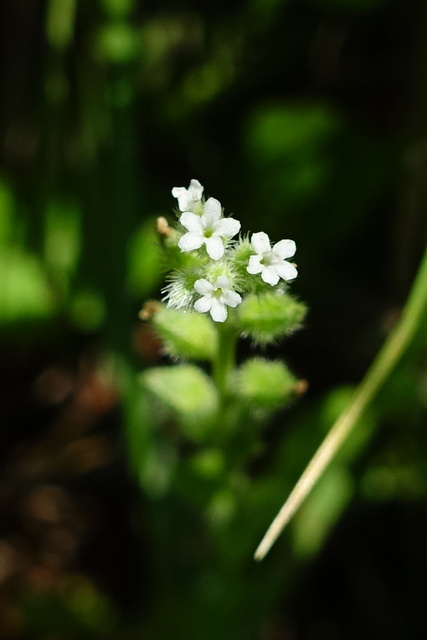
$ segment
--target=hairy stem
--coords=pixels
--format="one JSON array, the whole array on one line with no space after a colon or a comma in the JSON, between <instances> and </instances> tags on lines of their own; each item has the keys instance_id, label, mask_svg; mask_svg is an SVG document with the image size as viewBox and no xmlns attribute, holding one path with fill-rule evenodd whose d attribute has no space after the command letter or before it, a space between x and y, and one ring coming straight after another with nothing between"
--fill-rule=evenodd
<instances>
[{"instance_id":1,"label":"hairy stem","mask_svg":"<svg viewBox=\"0 0 427 640\"><path fill-rule=\"evenodd\" d=\"M235 365L235 355L237 336L232 324L225 323L217 326L218 336L218 349L213 368L213 377L223 405L228 395L229 390L230 376Z\"/></svg>"}]
</instances>

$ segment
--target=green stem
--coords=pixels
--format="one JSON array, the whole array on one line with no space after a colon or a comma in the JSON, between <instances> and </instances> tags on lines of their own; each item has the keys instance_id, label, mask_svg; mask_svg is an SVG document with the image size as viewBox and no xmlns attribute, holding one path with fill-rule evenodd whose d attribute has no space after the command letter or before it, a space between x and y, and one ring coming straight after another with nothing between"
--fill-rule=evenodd
<instances>
[{"instance_id":1,"label":"green stem","mask_svg":"<svg viewBox=\"0 0 427 640\"><path fill-rule=\"evenodd\" d=\"M373 399L401 357L420 324L423 314L427 307L427 247L399 322L390 334L367 373L365 377L357 388L350 403L334 424L309 463L276 517L271 524L255 553L255 559L262 560L290 520L301 505L346 439L369 404Z\"/></svg>"},{"instance_id":2,"label":"green stem","mask_svg":"<svg viewBox=\"0 0 427 640\"><path fill-rule=\"evenodd\" d=\"M235 331L232 323L225 322L217 327L218 335L218 348L217 355L213 367L213 378L219 393L223 408L228 395L230 382L230 377L235 365L235 355L237 339L237 335Z\"/></svg>"}]
</instances>

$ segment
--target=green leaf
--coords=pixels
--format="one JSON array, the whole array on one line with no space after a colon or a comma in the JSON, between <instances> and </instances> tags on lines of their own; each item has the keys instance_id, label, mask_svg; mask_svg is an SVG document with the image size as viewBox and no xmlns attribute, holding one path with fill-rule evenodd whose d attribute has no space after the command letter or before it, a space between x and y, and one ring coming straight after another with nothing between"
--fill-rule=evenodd
<instances>
[{"instance_id":1,"label":"green leaf","mask_svg":"<svg viewBox=\"0 0 427 640\"><path fill-rule=\"evenodd\" d=\"M194 312L186 312L165 307L160 307L160 309L153 317L153 324L164 344L164 349L170 356L184 359L205 360L213 360L217 349L217 334L212 322L208 317Z\"/></svg>"},{"instance_id":2,"label":"green leaf","mask_svg":"<svg viewBox=\"0 0 427 640\"><path fill-rule=\"evenodd\" d=\"M297 381L283 362L277 361L270 361L259 358L246 361L240 368L237 375L237 386L239 395L251 404L255 405L260 408L274 409L284 404L286 400L290 397L295 387Z\"/></svg>"},{"instance_id":3,"label":"green leaf","mask_svg":"<svg viewBox=\"0 0 427 640\"><path fill-rule=\"evenodd\" d=\"M268 344L284 336L299 327L306 314L306 306L288 295L278 295L275 293L267 293L265 294L248 296L242 304L238 307L237 312L241 330L261 344Z\"/></svg>"},{"instance_id":4,"label":"green leaf","mask_svg":"<svg viewBox=\"0 0 427 640\"><path fill-rule=\"evenodd\" d=\"M197 441L203 440L210 429L213 420L217 413L218 407L218 397L216 389L210 378L201 370L193 365L184 364L175 366L151 368L144 373L141 379L144 387L172 411L178 418L185 434L191 439Z\"/></svg>"}]
</instances>

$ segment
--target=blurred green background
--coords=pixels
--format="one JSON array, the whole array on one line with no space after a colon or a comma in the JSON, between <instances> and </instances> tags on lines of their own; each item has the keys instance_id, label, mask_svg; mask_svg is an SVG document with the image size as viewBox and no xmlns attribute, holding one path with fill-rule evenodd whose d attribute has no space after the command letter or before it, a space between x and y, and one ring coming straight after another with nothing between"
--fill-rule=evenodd
<instances>
[{"instance_id":1,"label":"blurred green background","mask_svg":"<svg viewBox=\"0 0 427 640\"><path fill-rule=\"evenodd\" d=\"M0 7L0 390L0 638L7 640L126 639L320 640L426 638L427 495L427 386L426 323L346 446L266 560L257 565L251 557L263 533L335 417L342 411L398 316L416 271L427 238L427 7L424 0L187 0L3 0ZM190 442L169 423L158 426L158 415L144 397L138 378L144 367L164 362L157 338L137 317L143 301L158 297L163 278L155 232L155 216L172 214L171 187L188 185L196 177L248 231L266 231L272 239L295 238L300 275L292 291L311 307L305 329L267 354L286 358L295 374L309 382L307 393L268 424L263 432L242 437L231 468L225 469L222 449Z\"/></svg>"}]
</instances>

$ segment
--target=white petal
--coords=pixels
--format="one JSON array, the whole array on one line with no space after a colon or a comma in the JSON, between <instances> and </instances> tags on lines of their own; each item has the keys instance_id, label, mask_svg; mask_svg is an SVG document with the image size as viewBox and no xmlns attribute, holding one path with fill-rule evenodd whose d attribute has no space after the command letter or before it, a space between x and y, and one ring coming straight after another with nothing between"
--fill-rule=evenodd
<instances>
[{"instance_id":1,"label":"white petal","mask_svg":"<svg viewBox=\"0 0 427 640\"><path fill-rule=\"evenodd\" d=\"M206 202L204 206L202 219L208 228L213 227L216 221L220 220L222 213L221 204L217 199L210 197Z\"/></svg>"},{"instance_id":2,"label":"white petal","mask_svg":"<svg viewBox=\"0 0 427 640\"><path fill-rule=\"evenodd\" d=\"M192 208L192 207L197 201L201 200L203 192L203 187L198 180L192 179L189 188L187 189L183 187L174 187L172 190L172 196L178 199L178 204L180 211L184 212Z\"/></svg>"},{"instance_id":3,"label":"white petal","mask_svg":"<svg viewBox=\"0 0 427 640\"><path fill-rule=\"evenodd\" d=\"M186 228L189 232L203 233L204 228L202 222L201 217L191 212L187 211L181 215L179 220L180 224Z\"/></svg>"},{"instance_id":4,"label":"white petal","mask_svg":"<svg viewBox=\"0 0 427 640\"><path fill-rule=\"evenodd\" d=\"M189 252L195 250L199 248L203 245L204 241L204 237L196 233L188 232L182 236L179 240L178 245L180 249L184 252Z\"/></svg>"},{"instance_id":5,"label":"white petal","mask_svg":"<svg viewBox=\"0 0 427 640\"><path fill-rule=\"evenodd\" d=\"M172 196L178 199L178 206L181 211L185 211L190 207L191 203L191 198L187 190L183 187L174 187L172 190Z\"/></svg>"},{"instance_id":6,"label":"white petal","mask_svg":"<svg viewBox=\"0 0 427 640\"><path fill-rule=\"evenodd\" d=\"M204 313L210 311L211 309L212 304L213 300L210 296L204 296L194 302L194 309L198 312L200 313Z\"/></svg>"},{"instance_id":7,"label":"white petal","mask_svg":"<svg viewBox=\"0 0 427 640\"><path fill-rule=\"evenodd\" d=\"M296 250L296 245L293 240L285 239L287 240L282 240L276 243L273 247L273 252L280 256L283 260L284 259L291 257L295 254Z\"/></svg>"},{"instance_id":8,"label":"white petal","mask_svg":"<svg viewBox=\"0 0 427 640\"><path fill-rule=\"evenodd\" d=\"M290 263L285 261L275 265L276 271L281 278L285 280L291 280L296 278L298 274L297 269Z\"/></svg>"},{"instance_id":9,"label":"white petal","mask_svg":"<svg viewBox=\"0 0 427 640\"><path fill-rule=\"evenodd\" d=\"M253 247L258 254L262 254L270 251L271 247L269 237L265 232L260 232L252 234L251 243Z\"/></svg>"},{"instance_id":10,"label":"white petal","mask_svg":"<svg viewBox=\"0 0 427 640\"><path fill-rule=\"evenodd\" d=\"M202 193L203 195L204 188L198 180L194 179L192 179L190 183L189 190L191 193L193 199L196 200L200 200L202 197Z\"/></svg>"},{"instance_id":11,"label":"white petal","mask_svg":"<svg viewBox=\"0 0 427 640\"><path fill-rule=\"evenodd\" d=\"M261 272L264 268L264 267L260 262L262 258L262 256L258 255L254 256L249 257L249 263L246 269L248 273L253 274L257 274Z\"/></svg>"},{"instance_id":12,"label":"white petal","mask_svg":"<svg viewBox=\"0 0 427 640\"><path fill-rule=\"evenodd\" d=\"M227 310L225 305L221 301L216 298L213 298L211 307L210 314L213 320L217 322L224 322L227 317Z\"/></svg>"},{"instance_id":13,"label":"white petal","mask_svg":"<svg viewBox=\"0 0 427 640\"><path fill-rule=\"evenodd\" d=\"M174 187L171 192L173 197L178 198L182 193L188 191L183 187Z\"/></svg>"},{"instance_id":14,"label":"white petal","mask_svg":"<svg viewBox=\"0 0 427 640\"><path fill-rule=\"evenodd\" d=\"M279 280L279 276L277 273L275 266L267 266L269 267L264 267L261 276L263 281L273 286L277 284Z\"/></svg>"},{"instance_id":15,"label":"white petal","mask_svg":"<svg viewBox=\"0 0 427 640\"><path fill-rule=\"evenodd\" d=\"M229 288L231 283L229 279L225 276L220 276L215 280L214 287L216 290L220 288L223 289L227 289Z\"/></svg>"},{"instance_id":16,"label":"white petal","mask_svg":"<svg viewBox=\"0 0 427 640\"><path fill-rule=\"evenodd\" d=\"M241 223L237 220L232 218L223 218L218 221L215 225L214 230L214 234L219 236L231 238L236 235L239 231L241 227Z\"/></svg>"},{"instance_id":17,"label":"white petal","mask_svg":"<svg viewBox=\"0 0 427 640\"><path fill-rule=\"evenodd\" d=\"M224 254L224 246L223 242L221 238L217 236L213 236L209 238L205 238L206 249L208 254L212 260L217 260L221 259Z\"/></svg>"},{"instance_id":18,"label":"white petal","mask_svg":"<svg viewBox=\"0 0 427 640\"><path fill-rule=\"evenodd\" d=\"M213 285L210 282L203 278L196 280L194 287L195 291L201 295L207 295L211 294L214 289Z\"/></svg>"},{"instance_id":19,"label":"white petal","mask_svg":"<svg viewBox=\"0 0 427 640\"><path fill-rule=\"evenodd\" d=\"M227 305L234 308L242 302L242 298L241 297L238 293L231 290L227 290L229 291L224 291L224 292L221 298L222 298L223 302Z\"/></svg>"}]
</instances>

